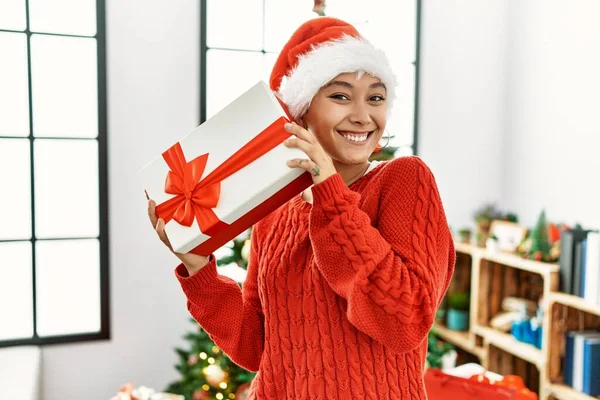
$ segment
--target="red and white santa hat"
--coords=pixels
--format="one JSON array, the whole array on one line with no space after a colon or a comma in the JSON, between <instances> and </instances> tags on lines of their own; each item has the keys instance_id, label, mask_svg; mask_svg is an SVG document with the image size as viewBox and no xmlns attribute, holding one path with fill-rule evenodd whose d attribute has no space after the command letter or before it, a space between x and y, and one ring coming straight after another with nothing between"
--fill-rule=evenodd
<instances>
[{"instance_id":1,"label":"red and white santa hat","mask_svg":"<svg viewBox=\"0 0 600 400\"><path fill-rule=\"evenodd\" d=\"M270 77L270 86L287 106L293 118L298 119L307 111L313 98L323 86L341 73L362 72L380 79L386 87L386 98L389 114L395 95L396 79L385 53L373 45L358 33L355 27L341 20L329 17L320 17L307 21L295 31L278 56Z\"/></svg>"}]
</instances>

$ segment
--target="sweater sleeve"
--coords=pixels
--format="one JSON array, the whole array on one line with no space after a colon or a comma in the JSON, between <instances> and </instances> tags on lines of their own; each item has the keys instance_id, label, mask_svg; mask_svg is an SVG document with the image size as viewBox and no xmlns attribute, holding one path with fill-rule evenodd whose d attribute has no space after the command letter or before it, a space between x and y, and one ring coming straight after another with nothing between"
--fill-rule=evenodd
<instances>
[{"instance_id":1,"label":"sweater sleeve","mask_svg":"<svg viewBox=\"0 0 600 400\"><path fill-rule=\"evenodd\" d=\"M379 212L373 224L369 216L359 208L360 195L347 187L339 174L313 187L313 206L310 218L310 236L317 266L333 290L347 301L346 312L349 320L356 328L394 351L403 352L417 348L426 337L433 324L435 313L447 289L454 269L455 255L453 243L434 178L427 166L417 156L388 165L379 200Z\"/></svg>"},{"instance_id":2,"label":"sweater sleeve","mask_svg":"<svg viewBox=\"0 0 600 400\"><path fill-rule=\"evenodd\" d=\"M247 276L243 284L243 289L232 279L219 275L217 271L215 258L211 255L209 264L193 275L189 275L184 265L180 264L175 271L176 276L187 298L187 307L192 316L209 335L214 342L237 364L250 371L258 371L264 346L264 317L259 296L257 279L258 259L255 241L252 239Z\"/></svg>"}]
</instances>

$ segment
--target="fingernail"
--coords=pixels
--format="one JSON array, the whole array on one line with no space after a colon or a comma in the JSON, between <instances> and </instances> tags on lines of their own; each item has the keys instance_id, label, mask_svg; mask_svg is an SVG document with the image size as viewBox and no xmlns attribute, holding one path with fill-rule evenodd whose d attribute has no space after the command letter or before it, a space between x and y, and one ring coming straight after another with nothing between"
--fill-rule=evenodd
<instances>
[{"instance_id":1,"label":"fingernail","mask_svg":"<svg viewBox=\"0 0 600 400\"><path fill-rule=\"evenodd\" d=\"M286 123L284 126L286 130L291 130L293 125L290 123Z\"/></svg>"}]
</instances>

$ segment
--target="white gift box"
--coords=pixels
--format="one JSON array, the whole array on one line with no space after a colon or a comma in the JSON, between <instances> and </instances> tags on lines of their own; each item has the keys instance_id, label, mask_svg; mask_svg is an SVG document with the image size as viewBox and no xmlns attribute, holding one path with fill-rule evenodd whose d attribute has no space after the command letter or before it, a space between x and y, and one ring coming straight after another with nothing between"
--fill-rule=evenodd
<instances>
[{"instance_id":1,"label":"white gift box","mask_svg":"<svg viewBox=\"0 0 600 400\"><path fill-rule=\"evenodd\" d=\"M165 230L175 252L186 253L192 251L197 254L208 255L247 229L312 184L311 175L300 169L287 167L286 162L290 159L307 157L302 151L285 147L282 142L291 135L284 130L284 124L290 120L284 108L267 85L262 80L218 113L187 135L140 171L142 182L148 196L157 203L157 214L166 221ZM270 149L240 169L228 175L233 170L239 168L258 154L255 150L248 150L250 141L254 145ZM199 206L199 199L215 199L212 205ZM229 171L223 179L218 178L225 165ZM167 209L178 209L169 221ZM220 184L220 194L216 195L217 189Z\"/></svg>"}]
</instances>

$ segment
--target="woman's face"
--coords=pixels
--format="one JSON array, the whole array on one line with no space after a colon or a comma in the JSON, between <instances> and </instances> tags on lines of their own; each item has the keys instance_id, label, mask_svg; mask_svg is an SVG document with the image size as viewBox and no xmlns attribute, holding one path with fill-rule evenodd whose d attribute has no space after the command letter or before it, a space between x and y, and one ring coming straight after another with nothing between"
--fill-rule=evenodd
<instances>
[{"instance_id":1,"label":"woman's face","mask_svg":"<svg viewBox=\"0 0 600 400\"><path fill-rule=\"evenodd\" d=\"M322 88L313 99L309 109L300 122L314 134L323 148L337 164L354 165L366 163L382 136L386 123L387 108L386 99L386 89L379 79L365 73L359 79L357 73L344 73L339 75Z\"/></svg>"}]
</instances>

